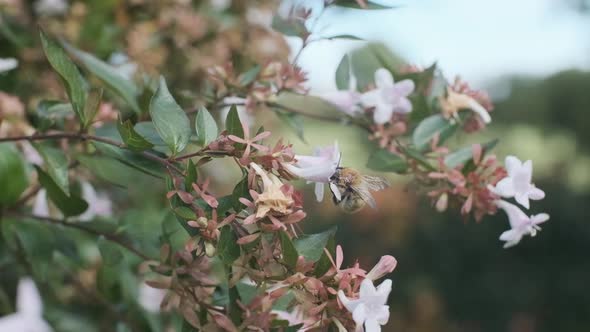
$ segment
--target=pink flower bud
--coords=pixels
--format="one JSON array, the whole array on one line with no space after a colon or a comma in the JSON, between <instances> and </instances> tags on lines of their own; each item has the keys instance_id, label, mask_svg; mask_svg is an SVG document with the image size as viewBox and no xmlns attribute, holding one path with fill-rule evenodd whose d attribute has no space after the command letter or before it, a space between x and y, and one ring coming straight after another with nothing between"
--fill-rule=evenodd
<instances>
[{"instance_id":1,"label":"pink flower bud","mask_svg":"<svg viewBox=\"0 0 590 332\"><path fill-rule=\"evenodd\" d=\"M380 260L367 275L366 278L372 280L376 280L380 278L393 271L397 265L397 261L394 257L389 255L384 255L386 256L382 256Z\"/></svg>"}]
</instances>

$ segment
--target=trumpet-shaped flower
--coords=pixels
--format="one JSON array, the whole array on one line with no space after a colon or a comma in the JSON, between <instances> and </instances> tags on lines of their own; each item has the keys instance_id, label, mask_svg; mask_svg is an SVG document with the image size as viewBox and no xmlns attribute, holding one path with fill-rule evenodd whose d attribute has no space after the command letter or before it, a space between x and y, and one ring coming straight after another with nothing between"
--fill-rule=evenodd
<instances>
[{"instance_id":1,"label":"trumpet-shaped flower","mask_svg":"<svg viewBox=\"0 0 590 332\"><path fill-rule=\"evenodd\" d=\"M324 184L330 182L330 177L335 173L340 161L341 155L337 142L335 142L333 146L315 149L313 156L295 155L296 164L284 163L283 165L289 172L296 176L306 180L309 182L315 182L315 193L317 201L322 201L324 194Z\"/></svg>"},{"instance_id":2,"label":"trumpet-shaped flower","mask_svg":"<svg viewBox=\"0 0 590 332\"><path fill-rule=\"evenodd\" d=\"M19 281L17 292L17 300L16 302L17 312L6 316L0 317L0 331L39 332L49 332L53 330L42 317L43 312L42 303L38 290L34 282L29 278L24 278Z\"/></svg>"},{"instance_id":3,"label":"trumpet-shaped flower","mask_svg":"<svg viewBox=\"0 0 590 332\"><path fill-rule=\"evenodd\" d=\"M395 268L397 264L397 260L393 256L389 255L383 255L379 261L369 272L366 276L366 278L374 281L375 280L379 279L387 274L392 272Z\"/></svg>"},{"instance_id":4,"label":"trumpet-shaped flower","mask_svg":"<svg viewBox=\"0 0 590 332\"><path fill-rule=\"evenodd\" d=\"M261 218L267 215L268 213L273 212L283 215L289 215L292 211L291 206L293 205L294 201L292 197L287 196L283 190L282 191L283 183L273 174L268 174L258 165L254 163L250 163L250 167L261 177L263 184L263 192L256 198L255 203L257 210L255 216L257 218Z\"/></svg>"},{"instance_id":5,"label":"trumpet-shaped flower","mask_svg":"<svg viewBox=\"0 0 590 332\"><path fill-rule=\"evenodd\" d=\"M503 209L509 218L511 229L502 233L499 238L501 241L505 241L504 248L508 248L517 245L524 235L529 235L532 237L536 236L537 232L541 230L539 224L546 222L549 218L548 214L544 213L533 215L529 217L521 210L517 206L502 200L497 200L496 204L499 208Z\"/></svg>"},{"instance_id":6,"label":"trumpet-shaped flower","mask_svg":"<svg viewBox=\"0 0 590 332\"><path fill-rule=\"evenodd\" d=\"M524 207L528 209L530 205L529 203L529 199L538 200L545 198L545 193L540 189L536 188L534 184L531 183L532 175L532 161L530 160L523 163L516 157L512 156L507 156L505 160L505 165L508 175L497 183L495 187L490 188L491 191L500 196L507 198L514 197L516 201Z\"/></svg>"},{"instance_id":7,"label":"trumpet-shaped flower","mask_svg":"<svg viewBox=\"0 0 590 332\"><path fill-rule=\"evenodd\" d=\"M439 98L439 102L442 109L442 113L445 118L449 119L456 118L459 110L466 109L470 109L475 113L481 118L483 122L487 124L491 122L491 117L486 109L473 98L467 94L459 93L454 91L450 88L448 88L446 98L442 97Z\"/></svg>"},{"instance_id":8,"label":"trumpet-shaped flower","mask_svg":"<svg viewBox=\"0 0 590 332\"><path fill-rule=\"evenodd\" d=\"M376 89L366 92L361 95L361 103L366 107L374 107L374 121L378 124L384 124L390 121L393 113L408 113L412 111L412 105L407 96L411 94L415 88L414 82L408 79L395 83L393 77L389 71L384 68L380 68L375 73L375 79Z\"/></svg>"},{"instance_id":9,"label":"trumpet-shaped flower","mask_svg":"<svg viewBox=\"0 0 590 332\"><path fill-rule=\"evenodd\" d=\"M363 324L366 332L381 332L381 325L385 325L389 319L389 307L386 303L392 286L392 281L389 279L384 280L379 286L375 287L370 279L367 278L362 281L360 288L359 298L352 300L346 297L342 290L338 290L338 298L348 311L352 313L353 319L357 325L357 331L362 331Z\"/></svg>"}]
</instances>

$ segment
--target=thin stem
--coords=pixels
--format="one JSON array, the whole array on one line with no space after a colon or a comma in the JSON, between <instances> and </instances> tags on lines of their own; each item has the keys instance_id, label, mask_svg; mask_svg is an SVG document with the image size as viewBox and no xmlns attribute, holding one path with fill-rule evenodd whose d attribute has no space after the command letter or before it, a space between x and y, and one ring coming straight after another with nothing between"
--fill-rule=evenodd
<instances>
[{"instance_id":1,"label":"thin stem","mask_svg":"<svg viewBox=\"0 0 590 332\"><path fill-rule=\"evenodd\" d=\"M74 222L70 222L60 219L48 217L27 214L22 216L24 217L33 219L33 220L45 222L56 225L59 225L72 228L94 235L98 236L102 236L109 241L113 242L133 253L139 257L145 260L152 260L152 258L146 255L139 250L128 243L115 234L105 233L99 231L88 227L80 223Z\"/></svg>"}]
</instances>

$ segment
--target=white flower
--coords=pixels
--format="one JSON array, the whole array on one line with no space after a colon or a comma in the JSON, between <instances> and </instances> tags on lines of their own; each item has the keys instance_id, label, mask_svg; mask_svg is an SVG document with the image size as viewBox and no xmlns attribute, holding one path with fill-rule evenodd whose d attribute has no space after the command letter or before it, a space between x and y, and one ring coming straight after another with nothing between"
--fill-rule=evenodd
<instances>
[{"instance_id":1,"label":"white flower","mask_svg":"<svg viewBox=\"0 0 590 332\"><path fill-rule=\"evenodd\" d=\"M339 165L341 156L337 142L334 145L322 148L316 148L312 156L295 155L296 165L284 163L283 166L294 175L310 182L315 182L315 193L317 201L322 201L324 194L324 183L330 183L330 179L335 172ZM339 191L336 187L334 191L339 192Z\"/></svg>"},{"instance_id":2,"label":"white flower","mask_svg":"<svg viewBox=\"0 0 590 332\"><path fill-rule=\"evenodd\" d=\"M505 241L504 248L508 248L518 244L524 235L529 235L532 237L536 236L537 232L541 230L541 229L538 225L549 220L549 214L544 213L528 216L521 210L517 206L502 200L496 201L496 205L504 210L509 219L511 229L502 233L499 238L501 241Z\"/></svg>"},{"instance_id":3,"label":"white flower","mask_svg":"<svg viewBox=\"0 0 590 332\"><path fill-rule=\"evenodd\" d=\"M67 1L63 0L39 0L34 4L34 8L37 13L41 15L46 15L48 16L64 14L68 10L68 5Z\"/></svg>"},{"instance_id":4,"label":"white flower","mask_svg":"<svg viewBox=\"0 0 590 332\"><path fill-rule=\"evenodd\" d=\"M392 281L389 279L384 280L379 286L375 287L370 279L364 279L361 284L359 298L354 300L348 299L342 290L338 290L338 297L347 310L351 312L354 320L357 325L357 330L362 330L363 324L366 332L381 332L381 325L385 325L389 319L389 307L386 303L392 287Z\"/></svg>"},{"instance_id":5,"label":"white flower","mask_svg":"<svg viewBox=\"0 0 590 332\"><path fill-rule=\"evenodd\" d=\"M375 73L375 79L376 89L367 92L361 95L361 102L366 107L374 107L374 119L375 123L380 124L386 123L390 120L393 113L408 113L412 111L412 105L407 96L411 94L415 88L414 82L408 79L395 83L393 77L389 71L384 68L380 68Z\"/></svg>"},{"instance_id":6,"label":"white flower","mask_svg":"<svg viewBox=\"0 0 590 332\"><path fill-rule=\"evenodd\" d=\"M143 282L140 285L138 292L138 303L147 311L152 313L156 313L160 312L161 304L166 294L166 290L155 288L152 287Z\"/></svg>"},{"instance_id":7,"label":"white flower","mask_svg":"<svg viewBox=\"0 0 590 332\"><path fill-rule=\"evenodd\" d=\"M507 156L505 160L505 166L508 173L508 176L498 182L495 187L490 188L491 191L500 196L507 198L514 197L517 202L527 209L529 208L529 199L538 200L545 198L545 193L540 189L536 188L534 184L531 183L532 177L532 161L528 160L523 163L516 157L512 156Z\"/></svg>"},{"instance_id":8,"label":"white flower","mask_svg":"<svg viewBox=\"0 0 590 332\"><path fill-rule=\"evenodd\" d=\"M83 214L78 217L78 220L83 221L90 221L99 216L104 217L108 217L112 216L112 203L108 196L104 194L99 194L89 182L83 181L81 184L82 193L82 197L88 204L88 208Z\"/></svg>"},{"instance_id":9,"label":"white flower","mask_svg":"<svg viewBox=\"0 0 590 332\"><path fill-rule=\"evenodd\" d=\"M42 301L35 284L30 278L24 278L19 281L17 291L16 308L17 312L6 316L0 317L0 331L7 332L11 331L26 332L50 332L52 329L42 316L43 312L43 308Z\"/></svg>"},{"instance_id":10,"label":"white flower","mask_svg":"<svg viewBox=\"0 0 590 332\"><path fill-rule=\"evenodd\" d=\"M4 72L9 71L18 67L18 60L14 58L0 58L0 73Z\"/></svg>"}]
</instances>

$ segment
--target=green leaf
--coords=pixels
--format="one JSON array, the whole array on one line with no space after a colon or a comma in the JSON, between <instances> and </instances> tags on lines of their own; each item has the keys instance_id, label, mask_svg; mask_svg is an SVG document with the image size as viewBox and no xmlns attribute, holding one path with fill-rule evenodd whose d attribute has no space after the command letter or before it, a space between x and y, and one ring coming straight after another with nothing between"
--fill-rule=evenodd
<instances>
[{"instance_id":1,"label":"green leaf","mask_svg":"<svg viewBox=\"0 0 590 332\"><path fill-rule=\"evenodd\" d=\"M124 122L123 123L120 119L117 123L117 128L120 135L123 141L130 150L137 151L141 151L149 149L153 147L154 145L148 141L135 130L133 125L129 119Z\"/></svg>"},{"instance_id":2,"label":"green leaf","mask_svg":"<svg viewBox=\"0 0 590 332\"><path fill-rule=\"evenodd\" d=\"M135 84L135 83L121 75L116 68L102 61L91 54L79 50L68 44L65 44L65 48L77 59L81 62L84 68L100 79L107 88L122 98L136 113L140 113L141 111L137 101L139 90Z\"/></svg>"},{"instance_id":3,"label":"green leaf","mask_svg":"<svg viewBox=\"0 0 590 332\"><path fill-rule=\"evenodd\" d=\"M350 86L350 66L351 66L349 57L346 53L342 59L340 63L337 68L335 75L335 79L336 85L339 90L349 90Z\"/></svg>"},{"instance_id":4,"label":"green leaf","mask_svg":"<svg viewBox=\"0 0 590 332\"><path fill-rule=\"evenodd\" d=\"M187 164L185 182L185 189L188 190L192 190L192 183L196 183L197 181L198 174L197 173L197 168L191 159L190 158Z\"/></svg>"},{"instance_id":5,"label":"green leaf","mask_svg":"<svg viewBox=\"0 0 590 332\"><path fill-rule=\"evenodd\" d=\"M454 168L462 164L465 165L466 162L472 161L473 157L472 146L468 146L460 149L454 152L447 155L444 160L445 165L450 168ZM489 151L495 147L498 142L498 138L489 142L482 144L482 156Z\"/></svg>"},{"instance_id":6,"label":"green leaf","mask_svg":"<svg viewBox=\"0 0 590 332\"><path fill-rule=\"evenodd\" d=\"M132 175L140 174L134 169L129 166L122 163L115 158L98 155L78 155L76 158L83 166L92 172L92 174L115 185L122 187L126 187L133 186L137 178Z\"/></svg>"},{"instance_id":7,"label":"green leaf","mask_svg":"<svg viewBox=\"0 0 590 332\"><path fill-rule=\"evenodd\" d=\"M352 68L352 72L357 81L357 88L360 92L366 89L371 85L374 85L374 74L377 69L384 68L394 73L405 64L405 61L399 56L395 54L386 46L380 43L371 43L366 46L355 50L349 54ZM397 82L397 75L393 75Z\"/></svg>"},{"instance_id":8,"label":"green leaf","mask_svg":"<svg viewBox=\"0 0 590 332\"><path fill-rule=\"evenodd\" d=\"M335 106L319 97L308 95L301 95L285 92L279 95L276 104L287 108L290 108L296 110L305 111L306 113L332 117L337 118L342 118L342 112Z\"/></svg>"},{"instance_id":9,"label":"green leaf","mask_svg":"<svg viewBox=\"0 0 590 332\"><path fill-rule=\"evenodd\" d=\"M246 86L255 81L262 68L260 65L257 65L240 75L239 80L241 86Z\"/></svg>"},{"instance_id":10,"label":"green leaf","mask_svg":"<svg viewBox=\"0 0 590 332\"><path fill-rule=\"evenodd\" d=\"M236 243L237 239L235 234L232 230L230 226L224 226L221 230L221 234L220 234L217 247L218 253L220 257L222 262L226 265L231 265L240 255L240 246Z\"/></svg>"},{"instance_id":11,"label":"green leaf","mask_svg":"<svg viewBox=\"0 0 590 332\"><path fill-rule=\"evenodd\" d=\"M108 266L115 266L119 264L124 258L121 250L112 243L107 240L103 235L98 238L97 244L104 263Z\"/></svg>"},{"instance_id":12,"label":"green leaf","mask_svg":"<svg viewBox=\"0 0 590 332\"><path fill-rule=\"evenodd\" d=\"M405 159L398 155L382 149L379 149L372 153L369 158L367 163L367 167L373 170L384 172L388 172L403 173L408 169L408 165Z\"/></svg>"},{"instance_id":13,"label":"green leaf","mask_svg":"<svg viewBox=\"0 0 590 332\"><path fill-rule=\"evenodd\" d=\"M423 151L428 148L433 138L437 135L439 135L439 143L443 143L447 139L454 133L457 128L457 124L453 123L446 119L441 114L436 114L424 119L415 129L412 137L414 145L419 151Z\"/></svg>"},{"instance_id":14,"label":"green leaf","mask_svg":"<svg viewBox=\"0 0 590 332\"><path fill-rule=\"evenodd\" d=\"M362 38L349 34L343 34L341 35L336 35L328 37L325 37L325 39L331 40L338 39L357 40L363 40Z\"/></svg>"},{"instance_id":15,"label":"green leaf","mask_svg":"<svg viewBox=\"0 0 590 332\"><path fill-rule=\"evenodd\" d=\"M332 227L332 228L320 233L308 235L304 235L294 240L294 245L298 253L305 258L307 262L314 262L318 261L324 252L324 248L325 248L330 238L334 236L336 232L336 227Z\"/></svg>"},{"instance_id":16,"label":"green leaf","mask_svg":"<svg viewBox=\"0 0 590 332\"><path fill-rule=\"evenodd\" d=\"M68 197L53 180L52 178L39 167L35 165L37 171L40 184L46 189L48 196L51 200L66 217L74 216L82 214L88 207L88 203L73 193Z\"/></svg>"},{"instance_id":17,"label":"green leaf","mask_svg":"<svg viewBox=\"0 0 590 332\"><path fill-rule=\"evenodd\" d=\"M271 26L273 29L287 36L303 37L309 34L305 26L301 20L291 19L286 19L279 16L280 15L274 15Z\"/></svg>"},{"instance_id":18,"label":"green leaf","mask_svg":"<svg viewBox=\"0 0 590 332\"><path fill-rule=\"evenodd\" d=\"M184 150L188 143L191 135L191 129L189 124L189 120L186 114L173 98L169 91L164 78L160 77L158 89L150 101L150 114L155 127L159 135L171 150L173 155Z\"/></svg>"},{"instance_id":19,"label":"green leaf","mask_svg":"<svg viewBox=\"0 0 590 332\"><path fill-rule=\"evenodd\" d=\"M244 132L240 118L238 112L236 105L232 105L227 115L225 123L226 129L228 134L236 136L242 138L244 137Z\"/></svg>"},{"instance_id":20,"label":"green leaf","mask_svg":"<svg viewBox=\"0 0 590 332\"><path fill-rule=\"evenodd\" d=\"M153 123L149 121L145 121L143 122L139 122L135 124L134 129L136 132L154 146L161 147L168 149L166 144L159 135Z\"/></svg>"},{"instance_id":21,"label":"green leaf","mask_svg":"<svg viewBox=\"0 0 590 332\"><path fill-rule=\"evenodd\" d=\"M277 109L274 113L285 123L292 129L293 129L297 136L305 143L304 132L304 126L303 117L300 115L295 113L282 111Z\"/></svg>"},{"instance_id":22,"label":"green leaf","mask_svg":"<svg viewBox=\"0 0 590 332\"><path fill-rule=\"evenodd\" d=\"M45 131L58 123L62 123L68 117L76 114L73 109L71 103L65 103L60 101L52 100L41 100L38 104L36 109L36 113L39 118L39 125L38 129L41 131Z\"/></svg>"},{"instance_id":23,"label":"green leaf","mask_svg":"<svg viewBox=\"0 0 590 332\"><path fill-rule=\"evenodd\" d=\"M111 145L99 142L91 142L101 154L111 157L128 166L154 177L162 179L163 177L164 169L161 164L155 161L148 159L140 154L131 151L127 151L113 146Z\"/></svg>"},{"instance_id":24,"label":"green leaf","mask_svg":"<svg viewBox=\"0 0 590 332\"><path fill-rule=\"evenodd\" d=\"M197 216L193 210L185 206L179 206L175 208L174 207L173 211L176 215L184 219L189 220L196 220Z\"/></svg>"},{"instance_id":25,"label":"green leaf","mask_svg":"<svg viewBox=\"0 0 590 332\"><path fill-rule=\"evenodd\" d=\"M48 38L41 29L40 34L43 49L50 64L63 80L66 88L67 93L74 110L83 124L88 123L84 111L84 107L86 103L87 92L86 91L87 84L78 69L68 56L61 46L53 40Z\"/></svg>"},{"instance_id":26,"label":"green leaf","mask_svg":"<svg viewBox=\"0 0 590 332\"><path fill-rule=\"evenodd\" d=\"M68 173L68 162L66 157L62 151L45 144L37 143L32 144L39 153L43 159L45 167L49 175L57 186L68 196L70 196Z\"/></svg>"},{"instance_id":27,"label":"green leaf","mask_svg":"<svg viewBox=\"0 0 590 332\"><path fill-rule=\"evenodd\" d=\"M239 201L239 198L245 198L249 199L250 198L248 182L248 177L244 176L240 182L235 186L233 191L232 194L232 206L237 214L239 212L243 209L242 208L243 204Z\"/></svg>"},{"instance_id":28,"label":"green leaf","mask_svg":"<svg viewBox=\"0 0 590 332\"><path fill-rule=\"evenodd\" d=\"M316 277L320 277L327 273L332 266L332 262L324 250L320 258L317 262L314 269L313 273ZM335 259L336 250L335 233L329 239L325 247L330 254L333 259Z\"/></svg>"},{"instance_id":29,"label":"green leaf","mask_svg":"<svg viewBox=\"0 0 590 332\"><path fill-rule=\"evenodd\" d=\"M298 254L297 250L289 236L286 232L282 231L279 234L280 241L283 254L283 260L286 265L292 269L294 269L296 266L299 254Z\"/></svg>"},{"instance_id":30,"label":"green leaf","mask_svg":"<svg viewBox=\"0 0 590 332\"><path fill-rule=\"evenodd\" d=\"M101 102L103 94L103 89L91 89L88 94L84 108L83 113L84 111L85 122L83 123L83 127L86 128L91 124L95 117L98 112Z\"/></svg>"},{"instance_id":31,"label":"green leaf","mask_svg":"<svg viewBox=\"0 0 590 332\"><path fill-rule=\"evenodd\" d=\"M205 107L200 107L196 117L195 122L196 133L198 141L201 145L206 146L217 138L218 134L218 128L216 123L214 119Z\"/></svg>"},{"instance_id":32,"label":"green leaf","mask_svg":"<svg viewBox=\"0 0 590 332\"><path fill-rule=\"evenodd\" d=\"M11 205L17 201L28 185L28 177L25 171L25 165L20 153L16 149L12 143L0 143L0 205Z\"/></svg>"}]
</instances>

